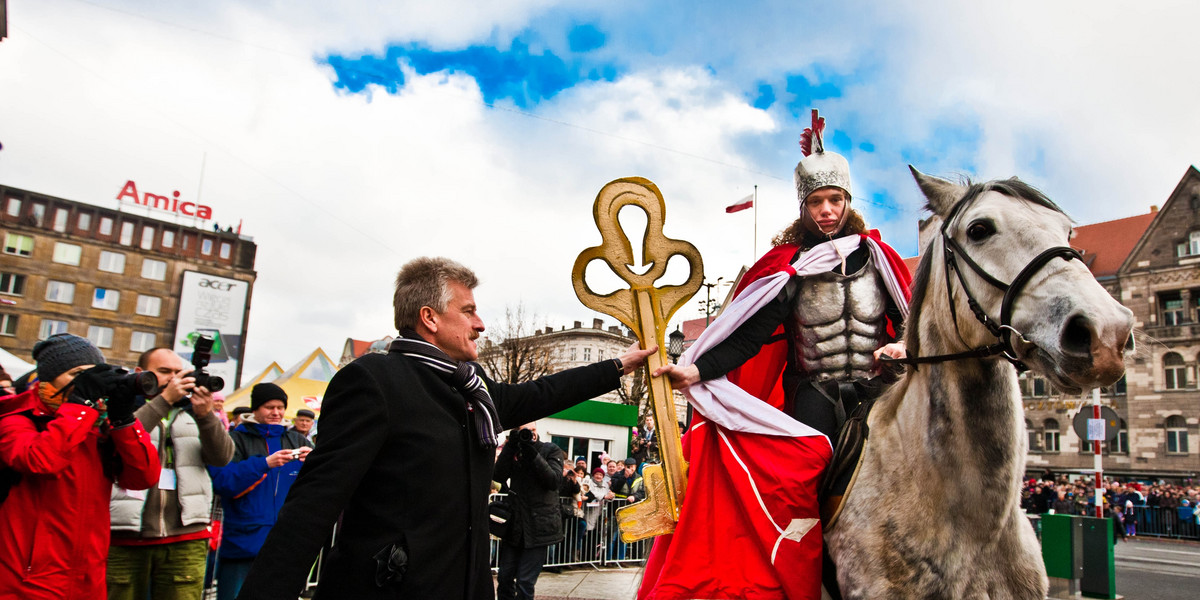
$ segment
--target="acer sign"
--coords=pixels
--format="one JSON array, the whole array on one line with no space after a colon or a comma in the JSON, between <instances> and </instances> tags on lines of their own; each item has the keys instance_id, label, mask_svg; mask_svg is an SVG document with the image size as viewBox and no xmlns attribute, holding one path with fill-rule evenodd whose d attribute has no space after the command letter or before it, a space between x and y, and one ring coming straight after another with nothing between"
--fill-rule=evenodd
<instances>
[{"instance_id":1,"label":"acer sign","mask_svg":"<svg viewBox=\"0 0 1200 600\"><path fill-rule=\"evenodd\" d=\"M249 297L250 287L249 282L193 271L184 271L177 318L174 349L185 360L189 362L197 339L202 335L214 341L208 370L211 374L223 377L230 387L229 391L238 387L240 371L239 366L242 357L242 340L247 301Z\"/></svg>"},{"instance_id":2,"label":"acer sign","mask_svg":"<svg viewBox=\"0 0 1200 600\"><path fill-rule=\"evenodd\" d=\"M171 197L147 192L140 195L134 181L128 180L125 184L116 198L120 201L128 200L139 205L206 220L211 219L212 215L211 207L188 201L180 201L180 191L173 191Z\"/></svg>"}]
</instances>

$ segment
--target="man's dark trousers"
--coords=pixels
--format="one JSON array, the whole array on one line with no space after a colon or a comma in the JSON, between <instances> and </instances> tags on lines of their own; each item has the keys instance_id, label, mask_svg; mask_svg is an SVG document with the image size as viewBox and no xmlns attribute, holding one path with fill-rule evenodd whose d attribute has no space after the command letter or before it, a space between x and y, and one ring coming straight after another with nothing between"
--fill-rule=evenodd
<instances>
[{"instance_id":1,"label":"man's dark trousers","mask_svg":"<svg viewBox=\"0 0 1200 600\"><path fill-rule=\"evenodd\" d=\"M502 543L500 549L498 572L497 600L533 600L536 581L542 569L547 552L547 547L524 548Z\"/></svg>"}]
</instances>

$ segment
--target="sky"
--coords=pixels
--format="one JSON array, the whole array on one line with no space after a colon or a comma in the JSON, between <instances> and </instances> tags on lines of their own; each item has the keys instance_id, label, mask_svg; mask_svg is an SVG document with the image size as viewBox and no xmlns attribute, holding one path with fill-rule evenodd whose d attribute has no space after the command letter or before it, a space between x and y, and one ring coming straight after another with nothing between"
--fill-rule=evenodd
<instances>
[{"instance_id":1,"label":"sky","mask_svg":"<svg viewBox=\"0 0 1200 600\"><path fill-rule=\"evenodd\" d=\"M1200 162L1200 43L1193 30L1200 17L1196 2L1030 1L978 3L943 0L906 1L580 2L545 0L420 2L8 0L8 36L0 45L0 184L114 208L123 183L208 204L221 226L241 224L258 248L243 379L276 360L286 368L320 345L336 360L347 337L369 341L392 333L391 288L399 266L420 255L448 256L473 268L482 279L475 296L486 324L501 326L506 310L521 306L538 327L615 319L584 308L573 292L570 275L576 255L601 241L590 211L597 193L610 180L637 175L655 182L667 200L664 234L697 245L708 281L731 281L798 213L791 173L801 156L797 142L815 107L827 118L826 147L847 156L852 166L854 205L905 256L915 255L923 201L905 165L942 177L983 180L1018 176L1043 190L1081 224L1137 215L1163 203L1189 167ZM593 264L586 278L598 293L615 289L619 280ZM758 211L723 212L757 189ZM677 312L671 323L703 316L695 299ZM638 231L646 219L627 209L620 216L626 231ZM664 283L682 282L685 265L673 263Z\"/></svg>"}]
</instances>

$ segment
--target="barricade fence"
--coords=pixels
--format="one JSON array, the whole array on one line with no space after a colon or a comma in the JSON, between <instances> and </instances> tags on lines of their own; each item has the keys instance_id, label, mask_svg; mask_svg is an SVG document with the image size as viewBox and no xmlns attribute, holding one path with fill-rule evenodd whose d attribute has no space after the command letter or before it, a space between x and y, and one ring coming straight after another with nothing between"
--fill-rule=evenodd
<instances>
[{"instance_id":1,"label":"barricade fence","mask_svg":"<svg viewBox=\"0 0 1200 600\"><path fill-rule=\"evenodd\" d=\"M581 505L574 498L561 497L564 540L547 548L547 554L544 567L632 565L642 563L649 554L652 539L627 544L620 540L615 513L618 508L629 505L624 499L618 498L607 501L585 502ZM498 569L498 557L504 543L496 537L490 537L490 565L493 570ZM503 498L505 494L491 494L489 502Z\"/></svg>"},{"instance_id":2,"label":"barricade fence","mask_svg":"<svg viewBox=\"0 0 1200 600\"><path fill-rule=\"evenodd\" d=\"M1200 510L1194 510L1194 507L1163 507L1140 505L1134 505L1131 513L1121 512L1110 515L1114 520L1114 534L1120 537L1141 536L1200 541ZM1027 515L1040 536L1040 525L1038 515ZM1095 516L1090 510L1085 512L1074 511L1069 514L1082 514L1086 516Z\"/></svg>"}]
</instances>

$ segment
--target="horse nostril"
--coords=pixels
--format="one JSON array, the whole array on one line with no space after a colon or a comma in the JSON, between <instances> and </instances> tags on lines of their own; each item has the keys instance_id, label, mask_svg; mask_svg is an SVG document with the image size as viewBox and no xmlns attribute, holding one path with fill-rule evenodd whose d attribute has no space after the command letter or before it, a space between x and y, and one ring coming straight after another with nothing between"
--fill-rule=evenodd
<instances>
[{"instance_id":1,"label":"horse nostril","mask_svg":"<svg viewBox=\"0 0 1200 600\"><path fill-rule=\"evenodd\" d=\"M1088 319L1082 316L1077 316L1070 318L1063 330L1061 338L1061 346L1063 351L1071 354L1086 355L1091 351L1092 339L1092 328Z\"/></svg>"}]
</instances>

